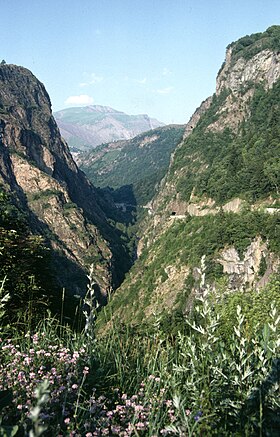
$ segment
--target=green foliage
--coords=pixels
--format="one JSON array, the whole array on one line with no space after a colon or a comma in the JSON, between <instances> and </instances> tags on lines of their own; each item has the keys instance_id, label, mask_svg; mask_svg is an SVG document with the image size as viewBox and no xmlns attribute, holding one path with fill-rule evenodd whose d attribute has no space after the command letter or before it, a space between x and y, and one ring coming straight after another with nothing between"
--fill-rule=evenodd
<instances>
[{"instance_id":1,"label":"green foliage","mask_svg":"<svg viewBox=\"0 0 280 437\"><path fill-rule=\"evenodd\" d=\"M44 435L45 430L49 435L101 433L108 435L122 435L130 429L139 436L167 435L171 436L276 435L279 428L279 407L278 384L279 374L278 343L280 318L277 312L279 308L279 281L276 277L267 287L268 296L259 300L257 291L251 290L251 300L241 308L238 298L231 306L231 295L224 289L222 295L201 284L199 299L195 303L191 318L175 315L169 319L169 323L177 323L177 329L162 330L162 324L157 321L152 325L133 327L114 322L108 313L110 328L93 340L87 331L75 332L54 318L43 318L32 333L28 331L28 326L23 327L23 332L19 332L13 327L6 332L5 326L0 341L0 403L3 408L2 412L1 435L29 434L35 436ZM268 301L277 297L276 305ZM90 273L90 289L94 286ZM228 303L230 307L228 314L222 312L227 310ZM228 338L223 338L226 331Z\"/></svg>"},{"instance_id":2,"label":"green foliage","mask_svg":"<svg viewBox=\"0 0 280 437\"><path fill-rule=\"evenodd\" d=\"M221 315L221 322L218 331L219 335L223 338L225 342L230 343L234 330L234 325L236 321L236 316L237 307L241 305L246 322L244 326L247 338L252 338L257 330L262 330L265 323L269 323L271 304L274 303L277 308L280 308L280 278L277 274L264 288L257 290L237 291L233 293L225 294L216 305L216 311Z\"/></svg>"},{"instance_id":3,"label":"green foliage","mask_svg":"<svg viewBox=\"0 0 280 437\"><path fill-rule=\"evenodd\" d=\"M61 191L52 189L48 189L46 190L42 190L35 193L31 196L33 201L43 199L54 196L59 196L63 193Z\"/></svg>"},{"instance_id":4,"label":"green foliage","mask_svg":"<svg viewBox=\"0 0 280 437\"><path fill-rule=\"evenodd\" d=\"M95 186L105 187L108 186L117 189L123 186L131 185L133 188L133 193L138 204L144 205L154 196L156 186L165 174L169 163L171 153L182 138L184 128L170 126L153 130L137 136L131 140L121 143L119 148L109 148L106 144L98 147L92 151L84 154L82 159L81 169L84 171Z\"/></svg>"},{"instance_id":5,"label":"green foliage","mask_svg":"<svg viewBox=\"0 0 280 437\"><path fill-rule=\"evenodd\" d=\"M41 297L45 288L45 282L50 283L46 279L46 275L49 274L47 250L41 237L37 235L32 235L28 227L25 215L13 203L10 196L2 190L0 192L0 280L6 279L2 284L5 293L9 295L9 305L6 307L5 316L12 320L18 317L19 313L32 312L39 312L45 304Z\"/></svg>"},{"instance_id":6,"label":"green foliage","mask_svg":"<svg viewBox=\"0 0 280 437\"><path fill-rule=\"evenodd\" d=\"M181 359L175 369L179 397L187 408L196 411L199 422L200 435L275 435L279 426L279 417L276 412L280 406L276 396L279 374L279 361L276 357L278 352L277 337L279 330L279 318L275 306L271 306L268 318L269 325L262 323L260 331L254 330L252 338L248 336L247 329L248 319L244 314L241 306L237 305L229 344L224 343L219 334L219 326L223 326L219 312L214 310L213 303L206 294L211 290L204 290L201 298L195 308L194 320L186 320L193 332L187 336L181 335L179 339ZM177 424L173 424L173 430L177 431L176 435L185 435L189 419L179 413L180 417Z\"/></svg>"},{"instance_id":7,"label":"green foliage","mask_svg":"<svg viewBox=\"0 0 280 437\"><path fill-rule=\"evenodd\" d=\"M209 110L203 115L192 134L176 152L171 168L169 179L174 183L175 178L176 187L183 199L188 200L194 187L197 196L206 195L214 199L219 203L223 203L235 197L240 197L252 202L278 193L280 181L280 163L279 159L280 151L280 110L279 106L280 92L280 80L268 92L261 86L257 86L249 106L249 111L251 115L240 127L238 136L226 128L221 132L213 132L205 129L210 123L214 122L219 115L217 111L228 92L221 93L218 98L214 98Z\"/></svg>"},{"instance_id":8,"label":"green foliage","mask_svg":"<svg viewBox=\"0 0 280 437\"><path fill-rule=\"evenodd\" d=\"M11 404L13 398L11 390L3 390L1 391L0 392L0 411L5 407Z\"/></svg>"},{"instance_id":9,"label":"green foliage","mask_svg":"<svg viewBox=\"0 0 280 437\"><path fill-rule=\"evenodd\" d=\"M237 41L230 44L229 47L232 47L232 62L234 62L241 57L247 60L251 59L254 56L261 51L267 49L277 52L279 52L280 48L280 26L275 25L268 28L265 32L248 35L241 38Z\"/></svg>"},{"instance_id":10,"label":"green foliage","mask_svg":"<svg viewBox=\"0 0 280 437\"><path fill-rule=\"evenodd\" d=\"M151 301L154 289L159 282L166 280L165 267L170 266L187 266L191 269L198 266L203 255L206 255L206 276L208 281L217 282L223 275L223 268L217 261L221 249L232 246L237 250L241 259L243 259L243 253L255 237L259 236L268 243L269 250L278 255L280 254L280 234L279 215L247 210L239 214L219 212L219 214L199 217L186 217L185 219L177 220L150 246L144 250L119 290L116 291L108 305L112 312L120 314L124 322L136 323L141 320L141 312L145 312ZM172 311L181 308L181 312L184 311L187 299L194 284L192 275L190 275L184 290L180 292ZM184 305L179 302L183 299ZM169 317L166 313L164 317Z\"/></svg>"}]
</instances>

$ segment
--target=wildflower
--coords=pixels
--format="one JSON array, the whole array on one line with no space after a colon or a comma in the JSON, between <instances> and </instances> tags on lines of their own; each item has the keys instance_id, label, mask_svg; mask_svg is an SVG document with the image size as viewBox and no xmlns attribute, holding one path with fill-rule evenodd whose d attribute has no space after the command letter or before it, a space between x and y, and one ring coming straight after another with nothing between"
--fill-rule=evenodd
<instances>
[{"instance_id":1,"label":"wildflower","mask_svg":"<svg viewBox=\"0 0 280 437\"><path fill-rule=\"evenodd\" d=\"M72 390L73 388L74 390L78 388L78 385L77 384L73 384L72 386Z\"/></svg>"},{"instance_id":2,"label":"wildflower","mask_svg":"<svg viewBox=\"0 0 280 437\"><path fill-rule=\"evenodd\" d=\"M18 379L19 381L23 381L25 375L24 372L20 371L18 374Z\"/></svg>"},{"instance_id":3,"label":"wildflower","mask_svg":"<svg viewBox=\"0 0 280 437\"><path fill-rule=\"evenodd\" d=\"M70 422L70 418L65 418L64 421L65 424L69 424Z\"/></svg>"},{"instance_id":4,"label":"wildflower","mask_svg":"<svg viewBox=\"0 0 280 437\"><path fill-rule=\"evenodd\" d=\"M83 374L85 375L89 373L89 367L85 366L83 370Z\"/></svg>"},{"instance_id":5,"label":"wildflower","mask_svg":"<svg viewBox=\"0 0 280 437\"><path fill-rule=\"evenodd\" d=\"M145 430L146 427L144 423L142 422L137 422L135 426L137 430Z\"/></svg>"},{"instance_id":6,"label":"wildflower","mask_svg":"<svg viewBox=\"0 0 280 437\"><path fill-rule=\"evenodd\" d=\"M34 334L32 338L34 344L37 344L38 342L38 338L39 340L38 334Z\"/></svg>"}]
</instances>

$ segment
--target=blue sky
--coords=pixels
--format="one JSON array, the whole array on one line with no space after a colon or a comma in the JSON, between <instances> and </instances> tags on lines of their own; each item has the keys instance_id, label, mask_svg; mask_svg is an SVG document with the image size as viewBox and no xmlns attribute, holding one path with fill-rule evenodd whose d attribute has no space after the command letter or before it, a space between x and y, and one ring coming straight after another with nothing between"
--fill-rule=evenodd
<instances>
[{"instance_id":1,"label":"blue sky","mask_svg":"<svg viewBox=\"0 0 280 437\"><path fill-rule=\"evenodd\" d=\"M275 0L0 0L1 20L0 32L1 50L0 59L29 68L45 85L50 95L54 111L75 105L92 104L106 105L130 114L146 113L166 123L185 123L203 99L214 93L216 75L224 59L226 46L244 35L263 31L272 24L280 24L280 0Z\"/></svg>"}]
</instances>

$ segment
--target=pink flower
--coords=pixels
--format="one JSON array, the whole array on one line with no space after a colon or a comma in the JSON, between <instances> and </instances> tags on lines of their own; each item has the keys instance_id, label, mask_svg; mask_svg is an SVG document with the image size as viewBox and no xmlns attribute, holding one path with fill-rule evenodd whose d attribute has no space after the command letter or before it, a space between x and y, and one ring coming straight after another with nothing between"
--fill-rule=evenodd
<instances>
[{"instance_id":1,"label":"pink flower","mask_svg":"<svg viewBox=\"0 0 280 437\"><path fill-rule=\"evenodd\" d=\"M22 381L24 378L24 372L20 371L18 374L18 378L16 378L20 381Z\"/></svg>"},{"instance_id":2,"label":"pink flower","mask_svg":"<svg viewBox=\"0 0 280 437\"><path fill-rule=\"evenodd\" d=\"M64 423L67 424L71 423L70 422L70 418L66 418L65 420L64 418Z\"/></svg>"},{"instance_id":3,"label":"pink flower","mask_svg":"<svg viewBox=\"0 0 280 437\"><path fill-rule=\"evenodd\" d=\"M38 334L34 334L32 338L33 339L33 343L36 344L38 343Z\"/></svg>"},{"instance_id":4,"label":"pink flower","mask_svg":"<svg viewBox=\"0 0 280 437\"><path fill-rule=\"evenodd\" d=\"M85 375L89 373L89 367L85 366L83 372L84 376Z\"/></svg>"},{"instance_id":5,"label":"pink flower","mask_svg":"<svg viewBox=\"0 0 280 437\"><path fill-rule=\"evenodd\" d=\"M73 384L72 386L72 390L73 388L74 390L78 388L78 385L77 384Z\"/></svg>"},{"instance_id":6,"label":"pink flower","mask_svg":"<svg viewBox=\"0 0 280 437\"><path fill-rule=\"evenodd\" d=\"M137 422L135 426L137 430L144 430L145 428L145 424L142 422Z\"/></svg>"}]
</instances>

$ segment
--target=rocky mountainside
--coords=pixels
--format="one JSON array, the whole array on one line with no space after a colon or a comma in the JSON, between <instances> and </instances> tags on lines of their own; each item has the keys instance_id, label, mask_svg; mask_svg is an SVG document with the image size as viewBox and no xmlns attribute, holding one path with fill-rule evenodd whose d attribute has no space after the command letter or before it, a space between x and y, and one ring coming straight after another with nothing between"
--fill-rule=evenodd
<instances>
[{"instance_id":1,"label":"rocky mountainside","mask_svg":"<svg viewBox=\"0 0 280 437\"><path fill-rule=\"evenodd\" d=\"M215 94L204 101L191 118L185 130L184 139L176 148L168 171L152 203L149 216L142 225L143 232L138 247L139 258L110 303L112 314L126 322L135 324L154 319L159 320L184 314L191 309L194 296L204 275L207 283L217 288L231 292L252 287L262 287L279 268L280 242L280 202L279 198L280 170L280 26L272 26L265 32L244 37L228 46L225 60L218 74Z\"/></svg>"},{"instance_id":2,"label":"rocky mountainside","mask_svg":"<svg viewBox=\"0 0 280 437\"><path fill-rule=\"evenodd\" d=\"M86 150L91 149L101 144L119 140L125 140L130 139L141 133L165 125L155 119L150 118L147 114L139 115L129 115L106 106L92 105L93 106L69 108L54 113L54 116L60 129L62 135L68 143L70 148L75 149Z\"/></svg>"},{"instance_id":3,"label":"rocky mountainside","mask_svg":"<svg viewBox=\"0 0 280 437\"><path fill-rule=\"evenodd\" d=\"M75 164L67 145L61 137L59 130L51 112L50 99L42 83L37 80L31 72L24 68L8 64L0 66L0 179L1 189L10 193L15 204L27 215L31 231L36 234L43 235L52 252L53 264L60 287L77 294L83 293L86 288L86 272L90 263L94 263L96 277L103 295L113 286L119 284L129 265L120 236L109 223L104 211L111 209L111 219L114 214L113 204L108 207L108 205Z\"/></svg>"},{"instance_id":4,"label":"rocky mountainside","mask_svg":"<svg viewBox=\"0 0 280 437\"><path fill-rule=\"evenodd\" d=\"M171 154L182 138L184 130L184 126L174 125L161 127L139 135L130 140L113 142L102 145L89 152L80 153L75 158L78 165L86 174L95 186L104 187L111 187L118 191L119 197L119 204L123 201L130 204L145 205L151 200L155 193L155 188L166 173L169 163ZM125 194L126 199L122 199L122 194Z\"/></svg>"}]
</instances>

